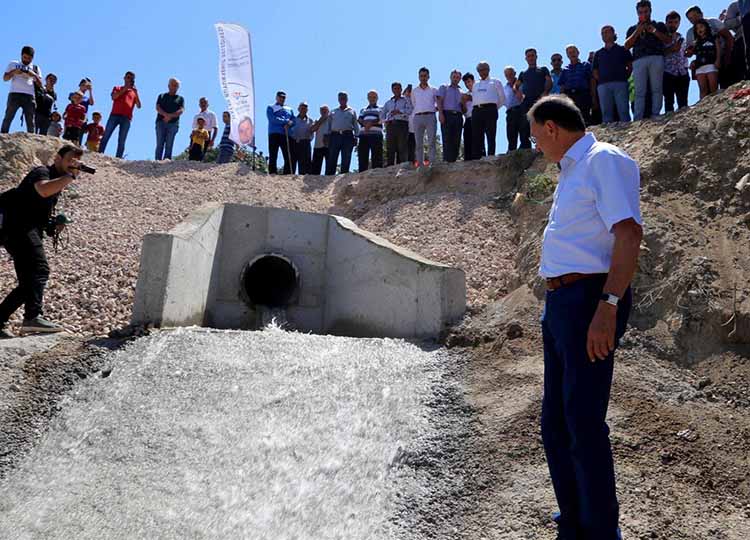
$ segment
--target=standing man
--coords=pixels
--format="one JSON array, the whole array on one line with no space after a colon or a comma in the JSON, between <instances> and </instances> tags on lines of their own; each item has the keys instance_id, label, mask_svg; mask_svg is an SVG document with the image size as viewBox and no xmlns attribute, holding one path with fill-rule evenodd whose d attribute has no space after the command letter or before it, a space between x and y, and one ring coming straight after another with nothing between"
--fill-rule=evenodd
<instances>
[{"instance_id":1,"label":"standing man","mask_svg":"<svg viewBox=\"0 0 750 540\"><path fill-rule=\"evenodd\" d=\"M176 93L180 86L180 81L175 78L170 78L168 82L168 92L159 95L156 102L156 109L157 113L156 122L156 137L157 141L156 145L155 160L171 160L172 156L173 146L175 137L179 129L179 118L184 112L184 98Z\"/></svg>"},{"instance_id":2,"label":"standing man","mask_svg":"<svg viewBox=\"0 0 750 540\"><path fill-rule=\"evenodd\" d=\"M295 174L295 167L300 175L310 174L311 165L311 146L313 121L308 117L308 105L305 101L298 105L298 115L295 120L292 134L294 145L292 152L293 163L292 164L292 174Z\"/></svg>"},{"instance_id":3,"label":"standing man","mask_svg":"<svg viewBox=\"0 0 750 540\"><path fill-rule=\"evenodd\" d=\"M436 152L436 137L437 125L435 115L437 108L437 89L428 85L430 74L426 67L421 67L418 73L420 84L413 89L411 98L413 107L413 122L416 144L416 157L417 166L427 166L435 162ZM429 156L429 161L424 161L424 137L426 131Z\"/></svg>"},{"instance_id":4,"label":"standing man","mask_svg":"<svg viewBox=\"0 0 750 540\"><path fill-rule=\"evenodd\" d=\"M745 46L746 76L746 79L750 79L750 0L739 0L739 10L742 21L742 29L744 38Z\"/></svg>"},{"instance_id":5,"label":"standing man","mask_svg":"<svg viewBox=\"0 0 750 540\"><path fill-rule=\"evenodd\" d=\"M199 106L200 112L193 117L192 129L196 129L198 127L197 122L198 118L204 118L204 126L211 136L204 149L204 154L210 148L214 147L218 132L218 122L217 115L209 109L209 103L206 97L201 97L199 100Z\"/></svg>"},{"instance_id":6,"label":"standing man","mask_svg":"<svg viewBox=\"0 0 750 540\"><path fill-rule=\"evenodd\" d=\"M111 93L111 97L113 101L113 106L105 129L105 133L100 144L100 152L105 153L107 145L115 129L119 127L117 150L116 157L122 158L124 154L126 140L131 125L134 107L141 108L141 103L138 92L135 85L135 74L129 70L124 76L124 85L114 87Z\"/></svg>"},{"instance_id":7,"label":"standing man","mask_svg":"<svg viewBox=\"0 0 750 540\"><path fill-rule=\"evenodd\" d=\"M368 162L371 156L371 168L383 168L383 125L381 121L382 109L377 103L379 96L375 90L370 90L367 95L368 105L360 111L358 122L360 126L358 150L359 172L365 172L368 168Z\"/></svg>"},{"instance_id":8,"label":"standing man","mask_svg":"<svg viewBox=\"0 0 750 540\"><path fill-rule=\"evenodd\" d=\"M630 27L627 32L627 39L624 46L628 50L632 49L633 63L633 74L635 89L635 99L634 120L643 120L646 110L646 96L650 89L652 106L651 115L656 118L661 112L663 97L664 53L665 49L671 42L667 27L662 23L655 23L652 19L652 8L650 0L640 0L636 6L638 17L638 24Z\"/></svg>"},{"instance_id":9,"label":"standing man","mask_svg":"<svg viewBox=\"0 0 750 540\"><path fill-rule=\"evenodd\" d=\"M551 92L554 86L554 81L550 72L546 67L538 67L538 54L535 48L530 48L525 51L525 59L529 68L522 72L514 84L515 89L520 91L523 95L523 101L519 110L515 111L513 119L520 131L521 139L521 148L532 148L529 141L530 127L526 118L526 114L537 101ZM560 56L560 66L563 60Z\"/></svg>"},{"instance_id":10,"label":"standing man","mask_svg":"<svg viewBox=\"0 0 750 540\"><path fill-rule=\"evenodd\" d=\"M561 167L559 182L543 238L540 274L546 281L547 290L542 322L544 354L544 390L541 421L542 436L550 474L560 511L557 521L560 539L617 540L619 514L612 454L606 417L613 374L615 348L626 329L632 302L630 284L635 272L643 233L639 197L640 175L637 163L617 147L597 141L593 134L586 132L582 115L569 98L551 95L541 100L529 113L532 135L546 158Z\"/></svg>"},{"instance_id":11,"label":"standing man","mask_svg":"<svg viewBox=\"0 0 750 540\"><path fill-rule=\"evenodd\" d=\"M443 157L446 162L456 162L460 153L461 135L463 124L463 110L462 105L463 95L459 86L462 75L459 70L455 69L450 73L450 83L441 85L438 90L437 99L443 146Z\"/></svg>"},{"instance_id":12,"label":"standing man","mask_svg":"<svg viewBox=\"0 0 750 540\"><path fill-rule=\"evenodd\" d=\"M686 54L689 58L695 54L694 48L696 43L696 38L694 29L694 25L701 20L707 20L713 35L719 37L721 42L721 66L719 69L719 80L720 88L725 89L734 84L733 76L733 68L731 64L732 60L734 44L734 38L732 34L724 25L721 20L714 18L705 18L703 14L702 9L698 6L694 6L687 9L686 16L693 26L686 32L686 43L687 47Z\"/></svg>"},{"instance_id":13,"label":"standing man","mask_svg":"<svg viewBox=\"0 0 750 540\"><path fill-rule=\"evenodd\" d=\"M331 133L328 160L326 164L326 175L335 175L339 156L341 154L341 173L345 174L349 172L352 152L356 142L356 137L359 131L358 116L355 110L348 106L348 94L343 91L338 93L339 107L333 110L330 114L330 121Z\"/></svg>"},{"instance_id":14,"label":"standing man","mask_svg":"<svg viewBox=\"0 0 750 540\"><path fill-rule=\"evenodd\" d=\"M690 81L687 58L685 53L686 47L685 40L678 31L681 20L680 14L673 10L666 17L666 25L671 41L665 50L665 66L663 90L666 113L673 112L675 108L675 97L679 109L687 108L688 104L688 97Z\"/></svg>"},{"instance_id":15,"label":"standing man","mask_svg":"<svg viewBox=\"0 0 750 540\"><path fill-rule=\"evenodd\" d=\"M224 111L222 117L225 126L222 137L219 143L219 152L215 163L222 164L229 163L234 156L237 146L235 142L230 138L231 134L231 116L228 111Z\"/></svg>"},{"instance_id":16,"label":"standing man","mask_svg":"<svg viewBox=\"0 0 750 540\"><path fill-rule=\"evenodd\" d=\"M562 74L563 68L563 56L559 53L554 53L551 58L551 76L553 83L552 89L550 90L550 94L560 94L561 92L559 84L559 80Z\"/></svg>"},{"instance_id":17,"label":"standing man","mask_svg":"<svg viewBox=\"0 0 750 540\"><path fill-rule=\"evenodd\" d=\"M0 129L0 133L8 133L12 122L18 109L22 109L22 113L26 124L27 133L35 133L35 88L43 85L40 68L32 63L35 53L34 49L30 46L24 46L21 51L21 60L11 62L4 73L3 80L12 84L8 95L5 115Z\"/></svg>"},{"instance_id":18,"label":"standing man","mask_svg":"<svg viewBox=\"0 0 750 540\"><path fill-rule=\"evenodd\" d=\"M506 112L506 131L508 142L508 152L515 151L518 147L518 142L519 136L521 141L521 149L531 149L530 134L530 129L523 104L524 96L520 89L514 67L509 66L504 69L504 74L507 82L504 87Z\"/></svg>"},{"instance_id":19,"label":"standing man","mask_svg":"<svg viewBox=\"0 0 750 540\"><path fill-rule=\"evenodd\" d=\"M278 91L276 95L276 101L274 105L268 105L266 113L267 113L269 141L269 174L277 174L277 161L279 149L280 149L284 160L283 170L283 174L291 174L292 172L290 151L291 153L290 130L294 123L294 115L291 107L285 106L286 94L284 91Z\"/></svg>"},{"instance_id":20,"label":"standing man","mask_svg":"<svg viewBox=\"0 0 750 540\"><path fill-rule=\"evenodd\" d=\"M620 122L630 122L629 97L628 80L632 71L633 56L627 49L616 43L617 37L614 27L606 24L601 30L601 36L605 46L595 53L593 63L593 78L598 82L597 89L603 124L615 122L615 111Z\"/></svg>"},{"instance_id":21,"label":"standing man","mask_svg":"<svg viewBox=\"0 0 750 540\"><path fill-rule=\"evenodd\" d=\"M403 89L401 82L393 82L391 86L393 97L388 100L385 104L382 111L383 121L386 127L386 139L387 153L386 160L387 166L391 166L397 163L399 164L408 161L409 119L412 112L412 105L410 100L402 96Z\"/></svg>"},{"instance_id":22,"label":"standing man","mask_svg":"<svg viewBox=\"0 0 750 540\"><path fill-rule=\"evenodd\" d=\"M733 80L736 82L749 78L746 59L745 57L746 51L746 44L742 24L742 16L739 1L734 1L728 7L723 22L726 29L734 32L734 44L731 63L733 70ZM746 4L750 7L750 2Z\"/></svg>"},{"instance_id":23,"label":"standing man","mask_svg":"<svg viewBox=\"0 0 750 540\"><path fill-rule=\"evenodd\" d=\"M79 169L79 160L84 150L66 143L56 154L52 165L37 167L30 171L18 186L8 194L10 204L6 204L3 227L4 246L13 261L18 284L0 304L0 338L10 338L15 337L6 328L9 319L22 304L25 309L21 333L51 333L62 332L63 328L43 318L43 300L44 290L50 274L43 243L44 233L54 213L59 194L76 179ZM65 228L63 223L56 226L59 233Z\"/></svg>"},{"instance_id":24,"label":"standing man","mask_svg":"<svg viewBox=\"0 0 750 540\"><path fill-rule=\"evenodd\" d=\"M594 82L592 80L592 72L590 64L581 62L579 57L580 53L576 46L571 44L566 47L566 53L571 63L565 67L560 78L559 82L562 93L571 98L582 113L586 124L590 125L592 120L591 115L591 111L594 103L594 99L593 95L596 91Z\"/></svg>"},{"instance_id":25,"label":"standing man","mask_svg":"<svg viewBox=\"0 0 750 540\"><path fill-rule=\"evenodd\" d=\"M468 91L462 97L462 107L464 111L464 125L463 129L464 143L464 161L474 160L472 132L472 111L473 107L472 92L475 80L473 73L467 73L463 75L462 79Z\"/></svg>"},{"instance_id":26,"label":"standing man","mask_svg":"<svg viewBox=\"0 0 750 540\"><path fill-rule=\"evenodd\" d=\"M56 107L56 103L57 95L55 89L55 85L57 81L56 75L49 73L46 77L44 86L36 88L35 99L36 103L35 112L35 130L37 134L46 135L51 121L50 117L53 111Z\"/></svg>"},{"instance_id":27,"label":"standing man","mask_svg":"<svg viewBox=\"0 0 750 540\"><path fill-rule=\"evenodd\" d=\"M499 108L505 104L505 96L502 83L498 80L490 78L490 66L487 62L483 61L477 65L477 70L480 76L480 80L475 82L472 91L473 110L472 115L472 147L475 159L479 159L483 156L486 138L487 144L487 156L494 156L496 147L496 137L498 114Z\"/></svg>"},{"instance_id":28,"label":"standing man","mask_svg":"<svg viewBox=\"0 0 750 540\"><path fill-rule=\"evenodd\" d=\"M312 125L311 131L315 133L315 139L311 169L311 174L318 175L325 171L323 164L325 160L327 166L329 146L330 130L330 108L326 105L322 105L319 110L320 114L320 118Z\"/></svg>"}]
</instances>

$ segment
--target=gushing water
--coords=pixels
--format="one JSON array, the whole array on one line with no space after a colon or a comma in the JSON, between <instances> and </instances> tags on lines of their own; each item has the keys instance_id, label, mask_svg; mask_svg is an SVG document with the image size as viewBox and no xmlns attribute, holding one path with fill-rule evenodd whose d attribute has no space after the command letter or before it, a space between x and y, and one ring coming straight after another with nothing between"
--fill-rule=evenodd
<instances>
[{"instance_id":1,"label":"gushing water","mask_svg":"<svg viewBox=\"0 0 750 540\"><path fill-rule=\"evenodd\" d=\"M287 333L272 327L262 332L215 332L180 330L143 339L112 356L113 373L107 378L93 377L80 384L38 446L0 487L0 539L241 538L263 539L390 538L396 534L392 519L397 497L419 487L390 466L401 446L405 448L429 431L426 408L431 386L440 376L441 355L398 340L360 340Z\"/></svg>"}]
</instances>

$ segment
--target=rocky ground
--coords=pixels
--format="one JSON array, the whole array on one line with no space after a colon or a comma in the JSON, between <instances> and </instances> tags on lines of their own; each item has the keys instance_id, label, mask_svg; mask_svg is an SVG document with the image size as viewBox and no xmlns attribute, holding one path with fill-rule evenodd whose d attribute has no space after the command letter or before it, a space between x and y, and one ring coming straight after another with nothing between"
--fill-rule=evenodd
<instances>
[{"instance_id":1,"label":"rocky ground","mask_svg":"<svg viewBox=\"0 0 750 540\"><path fill-rule=\"evenodd\" d=\"M457 384L434 395L435 423L459 415L465 422L447 424L440 451L416 449L402 461L435 488L403 504L403 518L415 537L444 538L553 539L549 517L555 506L545 467L538 426L542 370L538 320L543 290L535 272L556 169L528 151L467 164L437 164L430 172L395 168L335 177L263 177L235 164L125 162L101 156L86 157L100 171L82 180L63 204L75 221L68 248L49 255L53 272L47 297L48 313L79 337L47 351L0 361L0 387L20 389L2 393L0 415L4 429L0 450L6 472L17 455L2 456L9 434L30 444L75 378L97 371L97 350L81 342L127 324L137 275L140 240L147 232L169 230L198 205L208 201L243 202L343 215L395 243L466 270L470 305L466 319L444 336L446 345L466 349L452 374ZM596 128L596 136L624 147L641 164L645 234L639 273L634 284L637 305L618 360L610 416L626 538L744 539L750 537L750 419L750 180L750 98L733 100L731 91L707 99L693 109L643 123ZM55 144L44 138L13 135L0 137L0 185L11 186L30 165L49 159ZM13 282L10 264L0 263L0 291L5 293Z\"/></svg>"}]
</instances>

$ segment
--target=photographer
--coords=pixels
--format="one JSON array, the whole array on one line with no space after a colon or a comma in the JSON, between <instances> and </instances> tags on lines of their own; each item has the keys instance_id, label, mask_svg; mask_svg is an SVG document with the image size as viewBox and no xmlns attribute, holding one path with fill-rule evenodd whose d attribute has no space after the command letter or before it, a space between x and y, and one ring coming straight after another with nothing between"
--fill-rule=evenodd
<instances>
[{"instance_id":1,"label":"photographer","mask_svg":"<svg viewBox=\"0 0 750 540\"><path fill-rule=\"evenodd\" d=\"M3 215L2 232L5 248L14 261L18 284L0 304L0 338L11 338L15 336L6 329L7 321L21 305L25 303L25 314L20 333L53 333L63 331L61 327L42 318L43 292L50 273L43 245L44 231L60 233L65 226L52 220L59 194L74 181L81 167L78 159L84 154L81 149L72 145L64 145L55 156L53 165L38 167L29 172L17 188L3 194Z\"/></svg>"},{"instance_id":2,"label":"photographer","mask_svg":"<svg viewBox=\"0 0 750 540\"><path fill-rule=\"evenodd\" d=\"M21 53L21 62L15 61L9 64L3 76L5 82L11 81L11 89L8 95L6 112L0 129L0 133L8 133L12 122L18 109L22 109L26 124L26 128L29 133L34 133L35 125L35 89L44 85L39 68L32 63L35 52L31 46L23 46Z\"/></svg>"}]
</instances>

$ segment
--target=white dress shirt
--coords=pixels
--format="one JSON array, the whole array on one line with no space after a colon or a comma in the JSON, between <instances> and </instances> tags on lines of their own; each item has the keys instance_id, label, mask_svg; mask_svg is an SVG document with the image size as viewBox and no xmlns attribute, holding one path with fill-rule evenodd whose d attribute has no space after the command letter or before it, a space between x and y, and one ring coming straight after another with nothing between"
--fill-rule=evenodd
<instances>
[{"instance_id":1,"label":"white dress shirt","mask_svg":"<svg viewBox=\"0 0 750 540\"><path fill-rule=\"evenodd\" d=\"M503 85L499 80L489 78L485 80L480 79L476 81L472 89L472 99L474 107L485 104L494 103L500 108L505 104L505 95Z\"/></svg>"},{"instance_id":2,"label":"white dress shirt","mask_svg":"<svg viewBox=\"0 0 750 540\"><path fill-rule=\"evenodd\" d=\"M413 111L412 114L427 113L431 112L434 113L437 109L437 101L438 89L429 86L423 89L422 87L418 85L412 89L411 99L413 107Z\"/></svg>"},{"instance_id":3,"label":"white dress shirt","mask_svg":"<svg viewBox=\"0 0 750 540\"><path fill-rule=\"evenodd\" d=\"M203 118L205 122L204 128L210 133L214 128L218 128L218 121L217 117L215 113L207 109L206 111L202 111L198 113L194 116L193 123L193 129L195 129L199 126L197 122L198 118Z\"/></svg>"},{"instance_id":4,"label":"white dress shirt","mask_svg":"<svg viewBox=\"0 0 750 540\"><path fill-rule=\"evenodd\" d=\"M545 278L552 278L571 273L595 274L609 272L614 243L613 225L630 218L642 225L640 209L640 173L637 163L620 149L610 144L598 142L592 133L588 133L570 148L561 162L561 171L546 229L543 237L540 275Z\"/></svg>"}]
</instances>

